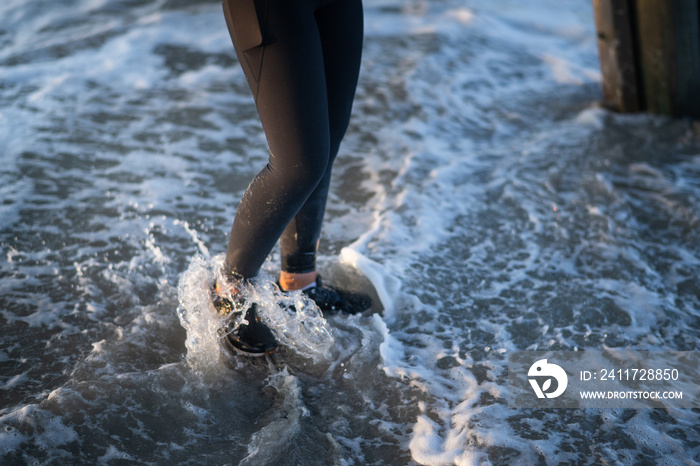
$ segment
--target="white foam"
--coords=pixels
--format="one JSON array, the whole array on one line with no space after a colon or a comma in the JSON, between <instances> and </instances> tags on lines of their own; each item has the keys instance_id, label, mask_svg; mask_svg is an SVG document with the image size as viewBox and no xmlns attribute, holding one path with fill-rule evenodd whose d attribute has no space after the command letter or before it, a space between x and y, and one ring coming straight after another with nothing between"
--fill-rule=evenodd
<instances>
[{"instance_id":1,"label":"white foam","mask_svg":"<svg viewBox=\"0 0 700 466\"><path fill-rule=\"evenodd\" d=\"M390 322L394 320L395 305L394 300L400 291L401 283L399 279L391 274L380 264L371 260L354 249L350 247L346 247L341 250L339 258L340 263L353 267L371 282L381 302L383 310L383 316L386 321Z\"/></svg>"},{"instance_id":2,"label":"white foam","mask_svg":"<svg viewBox=\"0 0 700 466\"><path fill-rule=\"evenodd\" d=\"M309 413L303 403L301 393L301 387L297 378L289 374L286 368L281 371L271 375L266 381L268 385L281 395L278 401L278 406L275 410L279 415L253 434L247 446L247 456L241 460L240 464L272 464L280 461L282 452L290 448L293 444L294 439L300 431L300 418ZM270 448L270 445L275 445L275 448Z\"/></svg>"},{"instance_id":3,"label":"white foam","mask_svg":"<svg viewBox=\"0 0 700 466\"><path fill-rule=\"evenodd\" d=\"M41 409L37 404L28 404L18 409L12 410L0 416L0 424L4 426L0 433L0 456L18 450L22 443L29 441L42 449L58 456L68 456L67 452L57 452L56 448L78 440L78 435L74 429L65 425L61 417ZM31 428L26 430L26 426L41 425L40 429Z\"/></svg>"},{"instance_id":4,"label":"white foam","mask_svg":"<svg viewBox=\"0 0 700 466\"><path fill-rule=\"evenodd\" d=\"M97 460L99 464L108 464L112 461L118 460L125 461L134 461L134 458L114 445L109 445L105 454L98 458Z\"/></svg>"}]
</instances>

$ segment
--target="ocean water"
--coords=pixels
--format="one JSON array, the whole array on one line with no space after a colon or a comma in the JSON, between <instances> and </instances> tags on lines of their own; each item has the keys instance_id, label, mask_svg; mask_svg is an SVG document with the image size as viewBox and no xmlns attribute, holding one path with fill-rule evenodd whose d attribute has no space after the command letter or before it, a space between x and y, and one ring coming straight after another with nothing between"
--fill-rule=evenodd
<instances>
[{"instance_id":1,"label":"ocean water","mask_svg":"<svg viewBox=\"0 0 700 466\"><path fill-rule=\"evenodd\" d=\"M364 315L323 317L296 294L301 318L270 308L264 313L284 344L280 354L263 360L229 356L220 350L207 290L219 267L238 198L268 157L265 141L245 79L236 62L218 1L142 0L3 0L0 12L0 464L461 464L697 464L700 460L700 413L696 410L544 410L507 408L507 354L524 350L697 350L700 329L700 125L649 115L619 115L603 110L591 1L365 0L366 34L362 72L351 125L336 165L319 261L325 277L374 293L376 306ZM262 303L273 303L277 251L273 252L255 289Z\"/></svg>"}]
</instances>

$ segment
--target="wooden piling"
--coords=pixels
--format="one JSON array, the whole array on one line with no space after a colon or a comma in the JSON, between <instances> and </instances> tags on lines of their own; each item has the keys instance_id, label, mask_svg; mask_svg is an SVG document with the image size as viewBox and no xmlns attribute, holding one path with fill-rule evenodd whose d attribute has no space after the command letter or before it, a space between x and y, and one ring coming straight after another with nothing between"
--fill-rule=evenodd
<instances>
[{"instance_id":1,"label":"wooden piling","mask_svg":"<svg viewBox=\"0 0 700 466\"><path fill-rule=\"evenodd\" d=\"M687 116L700 119L700 0L593 0L598 38L598 45L603 83L603 97L606 105L621 112L647 111L653 113L677 116Z\"/></svg>"},{"instance_id":2,"label":"wooden piling","mask_svg":"<svg viewBox=\"0 0 700 466\"><path fill-rule=\"evenodd\" d=\"M608 106L621 112L637 112L642 110L641 95L638 86L638 80L636 64L632 15L632 6L629 1L593 0L597 28L598 46L603 82L603 88L604 100Z\"/></svg>"}]
</instances>

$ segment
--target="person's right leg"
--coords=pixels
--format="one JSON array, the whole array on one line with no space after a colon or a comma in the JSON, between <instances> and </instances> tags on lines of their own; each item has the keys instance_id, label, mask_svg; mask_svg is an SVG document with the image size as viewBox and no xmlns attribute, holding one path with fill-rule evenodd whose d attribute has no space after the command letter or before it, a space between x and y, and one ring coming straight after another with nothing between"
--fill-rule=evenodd
<instances>
[{"instance_id":1,"label":"person's right leg","mask_svg":"<svg viewBox=\"0 0 700 466\"><path fill-rule=\"evenodd\" d=\"M323 52L314 13L316 0L259 0L256 4L263 30L268 42L255 51L261 59L252 66L234 40L234 45L256 101L257 108L270 148L270 162L253 180L241 199L233 224L227 250L225 266L230 273L239 278L252 278L257 274L265 259L289 223L296 215L325 176L329 162L330 146L329 117ZM230 9L231 27L236 28L236 2L224 0L224 8Z\"/></svg>"},{"instance_id":2,"label":"person's right leg","mask_svg":"<svg viewBox=\"0 0 700 466\"><path fill-rule=\"evenodd\" d=\"M276 351L277 344L271 331L258 317L255 303L238 308L236 280L255 277L267 256L285 229L325 175L329 160L330 146L326 84L322 50L314 14L318 0L224 0L224 11L238 57L255 98L258 111L270 147L270 157L267 165L253 180L242 197L234 219L225 260L225 270L233 284L223 285L227 289L214 293L214 307L225 314L245 311L245 323L228 326L237 321L230 318L221 338L235 349L252 356L268 355ZM261 26L263 43L257 46L254 23L257 18Z\"/></svg>"}]
</instances>

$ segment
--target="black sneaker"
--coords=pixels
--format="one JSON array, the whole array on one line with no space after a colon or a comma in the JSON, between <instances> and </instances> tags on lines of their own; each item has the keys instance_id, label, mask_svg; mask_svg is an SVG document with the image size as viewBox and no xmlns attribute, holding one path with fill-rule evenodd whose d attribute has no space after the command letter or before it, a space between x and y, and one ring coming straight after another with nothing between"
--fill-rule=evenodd
<instances>
[{"instance_id":1,"label":"black sneaker","mask_svg":"<svg viewBox=\"0 0 700 466\"><path fill-rule=\"evenodd\" d=\"M316 286L301 291L316 303L316 304L323 313L335 313L340 312L354 314L363 312L371 307L372 303L372 299L367 294L351 292L329 285L323 285L319 275L316 280Z\"/></svg>"},{"instance_id":2,"label":"black sneaker","mask_svg":"<svg viewBox=\"0 0 700 466\"><path fill-rule=\"evenodd\" d=\"M261 321L257 315L256 310L256 305L254 302L246 312L245 319L248 323L243 323L236 325L235 318L231 319L219 332L223 343L237 352L250 356L264 356L274 354L277 350L277 342L270 328Z\"/></svg>"},{"instance_id":3,"label":"black sneaker","mask_svg":"<svg viewBox=\"0 0 700 466\"><path fill-rule=\"evenodd\" d=\"M238 324L238 319L242 313L244 303L242 298L237 295L232 298L227 297L213 291L213 304L218 313L230 317L224 327L219 329L219 335L225 347L248 356L260 356L271 355L277 351L277 342L270 328L260 320L257 314L256 304L252 303L245 313L245 322Z\"/></svg>"}]
</instances>

